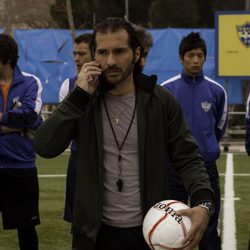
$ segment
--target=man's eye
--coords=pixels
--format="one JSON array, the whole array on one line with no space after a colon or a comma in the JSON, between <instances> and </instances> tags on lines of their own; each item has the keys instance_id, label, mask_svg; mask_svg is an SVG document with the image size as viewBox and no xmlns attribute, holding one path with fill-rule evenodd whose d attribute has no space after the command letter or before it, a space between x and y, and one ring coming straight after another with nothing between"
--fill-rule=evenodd
<instances>
[{"instance_id":1,"label":"man's eye","mask_svg":"<svg viewBox=\"0 0 250 250\"><path fill-rule=\"evenodd\" d=\"M78 52L73 52L74 56L78 56L77 55L79 56L83 56L87 53L85 52L81 51L83 52L80 51Z\"/></svg>"},{"instance_id":2,"label":"man's eye","mask_svg":"<svg viewBox=\"0 0 250 250\"><path fill-rule=\"evenodd\" d=\"M97 52L98 55L104 55L108 53L104 50L100 50L98 51Z\"/></svg>"},{"instance_id":3,"label":"man's eye","mask_svg":"<svg viewBox=\"0 0 250 250\"><path fill-rule=\"evenodd\" d=\"M115 51L117 54L121 54L126 52L126 50L124 49L118 49Z\"/></svg>"}]
</instances>

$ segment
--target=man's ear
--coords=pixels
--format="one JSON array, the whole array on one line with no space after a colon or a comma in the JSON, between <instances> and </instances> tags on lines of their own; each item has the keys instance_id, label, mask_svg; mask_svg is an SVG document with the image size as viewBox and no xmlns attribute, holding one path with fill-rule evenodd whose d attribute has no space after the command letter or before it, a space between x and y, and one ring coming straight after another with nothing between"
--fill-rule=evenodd
<instances>
[{"instance_id":1,"label":"man's ear","mask_svg":"<svg viewBox=\"0 0 250 250\"><path fill-rule=\"evenodd\" d=\"M138 61L140 58L141 52L141 48L139 47L137 47L135 51L135 62L139 62Z\"/></svg>"},{"instance_id":2,"label":"man's ear","mask_svg":"<svg viewBox=\"0 0 250 250\"><path fill-rule=\"evenodd\" d=\"M179 55L179 59L181 64L183 64L183 59L181 55Z\"/></svg>"}]
</instances>

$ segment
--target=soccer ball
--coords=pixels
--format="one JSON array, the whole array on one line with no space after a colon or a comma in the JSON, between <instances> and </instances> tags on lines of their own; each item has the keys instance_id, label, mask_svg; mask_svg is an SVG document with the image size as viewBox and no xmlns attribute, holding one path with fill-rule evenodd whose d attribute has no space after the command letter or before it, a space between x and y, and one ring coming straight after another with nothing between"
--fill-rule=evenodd
<instances>
[{"instance_id":1,"label":"soccer ball","mask_svg":"<svg viewBox=\"0 0 250 250\"><path fill-rule=\"evenodd\" d=\"M179 201L173 200L165 200L155 204L154 206L150 208L145 217L143 223L143 234L146 241L149 247L153 250L163 250L179 248L183 248L182 241L189 230L191 226L191 220L186 216L178 216L175 211L189 208L187 205Z\"/></svg>"}]
</instances>

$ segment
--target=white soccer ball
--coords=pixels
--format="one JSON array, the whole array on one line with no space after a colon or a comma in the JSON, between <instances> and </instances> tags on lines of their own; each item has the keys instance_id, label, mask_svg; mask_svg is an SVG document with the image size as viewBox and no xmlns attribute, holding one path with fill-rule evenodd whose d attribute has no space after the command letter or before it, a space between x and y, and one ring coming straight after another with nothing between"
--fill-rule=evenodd
<instances>
[{"instance_id":1,"label":"white soccer ball","mask_svg":"<svg viewBox=\"0 0 250 250\"><path fill-rule=\"evenodd\" d=\"M155 204L154 206L150 208L145 217L143 223L143 234L146 241L149 247L153 250L165 250L169 248L173 249L176 248L183 248L182 241L189 230L191 226L191 220L186 216L180 216L176 215L176 211L181 209L185 209L189 208L187 205L179 201L173 200L165 200Z\"/></svg>"}]
</instances>

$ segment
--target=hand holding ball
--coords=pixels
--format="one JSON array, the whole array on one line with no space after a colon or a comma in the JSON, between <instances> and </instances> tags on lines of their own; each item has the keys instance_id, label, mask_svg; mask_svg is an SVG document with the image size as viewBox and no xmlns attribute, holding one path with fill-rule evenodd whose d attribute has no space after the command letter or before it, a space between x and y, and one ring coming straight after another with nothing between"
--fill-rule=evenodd
<instances>
[{"instance_id":1,"label":"hand holding ball","mask_svg":"<svg viewBox=\"0 0 250 250\"><path fill-rule=\"evenodd\" d=\"M152 206L146 215L143 222L143 234L146 241L149 246L152 250L165 250L170 249L181 248L186 247L182 243L183 240L191 226L191 220L186 216L180 216L176 214L177 210L190 208L185 204L175 200L167 200L156 203L153 207Z\"/></svg>"}]
</instances>

